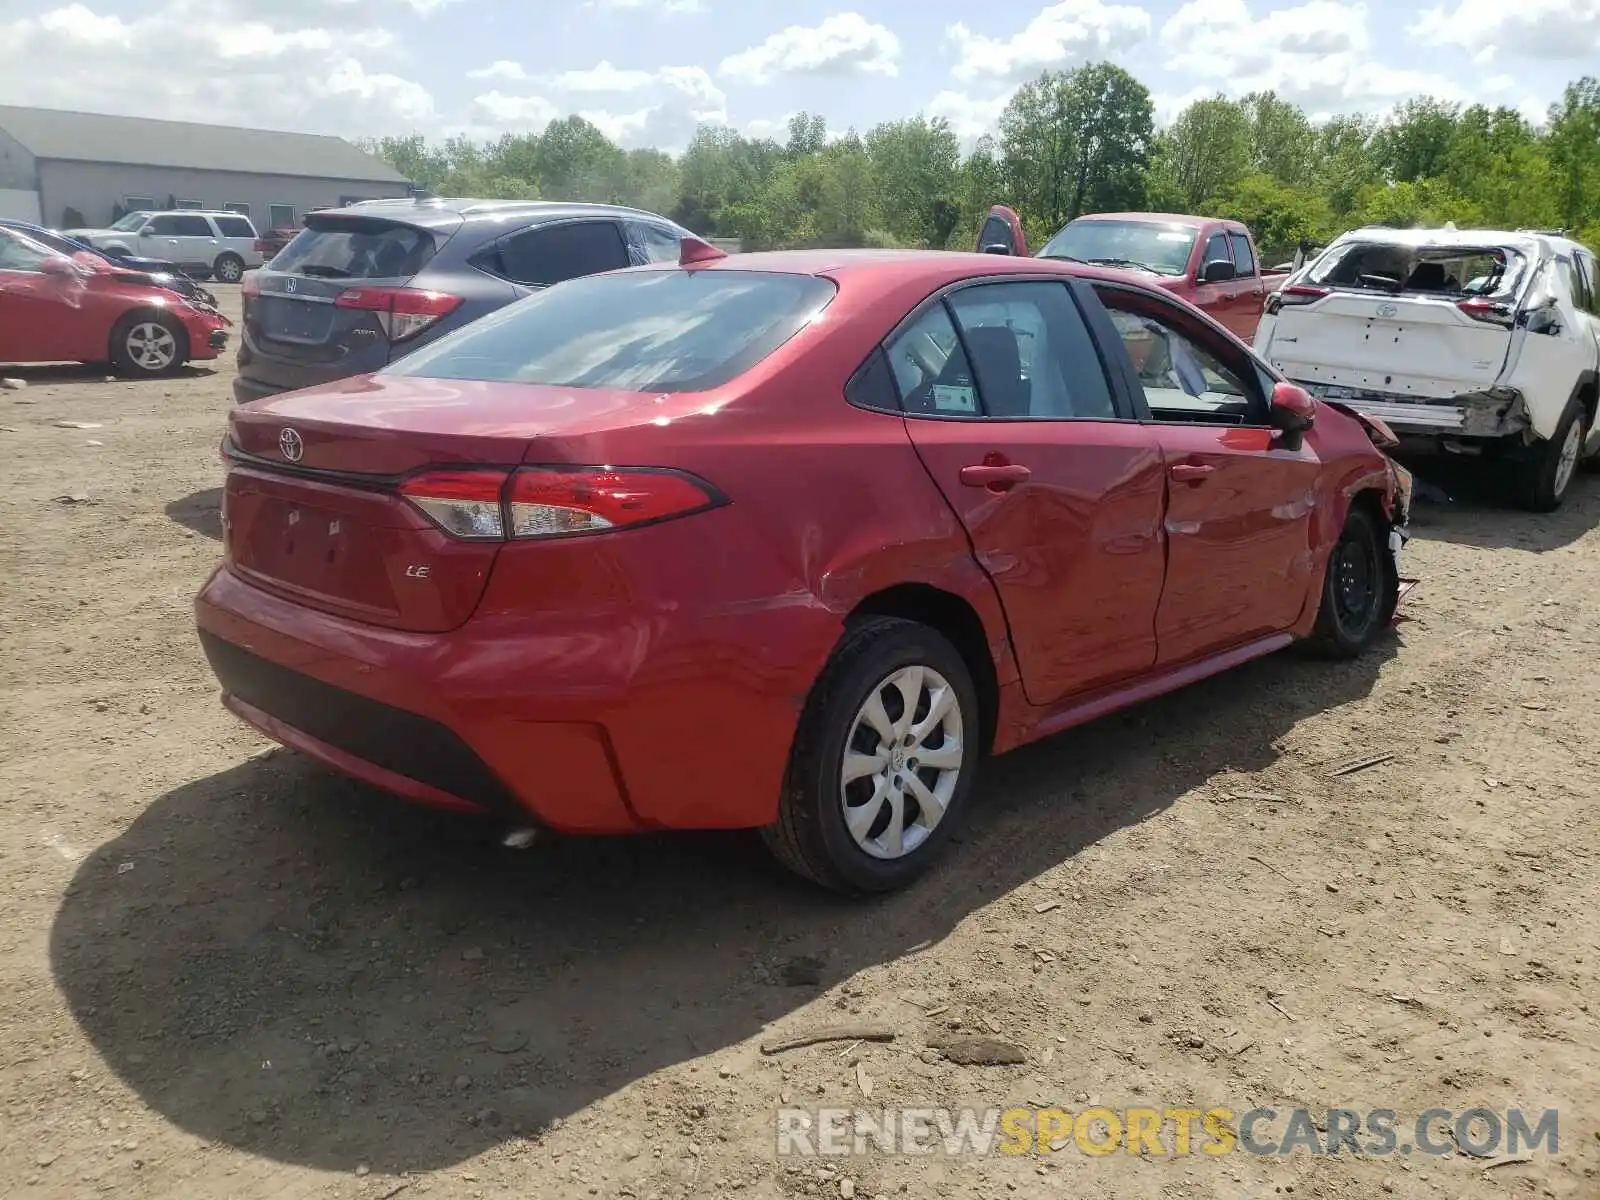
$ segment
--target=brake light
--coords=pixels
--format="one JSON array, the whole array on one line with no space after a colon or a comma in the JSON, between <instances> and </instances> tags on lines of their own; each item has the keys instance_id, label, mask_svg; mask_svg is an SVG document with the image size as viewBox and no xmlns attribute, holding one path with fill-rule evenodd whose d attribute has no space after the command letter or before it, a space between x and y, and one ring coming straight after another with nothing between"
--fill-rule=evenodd
<instances>
[{"instance_id":1,"label":"brake light","mask_svg":"<svg viewBox=\"0 0 1600 1200\"><path fill-rule=\"evenodd\" d=\"M576 469L537 467L521 469L513 479L508 500L511 538L533 538L603 531L650 523L697 512L714 506L720 501L709 490L684 474L663 470L614 469Z\"/></svg>"},{"instance_id":2,"label":"brake light","mask_svg":"<svg viewBox=\"0 0 1600 1200\"><path fill-rule=\"evenodd\" d=\"M259 279L253 270L244 274L241 280L241 291L243 296L258 296L260 292Z\"/></svg>"},{"instance_id":3,"label":"brake light","mask_svg":"<svg viewBox=\"0 0 1600 1200\"><path fill-rule=\"evenodd\" d=\"M1457 302L1458 309L1469 317L1477 321L1510 328L1513 324L1513 312L1509 305L1481 299L1470 299Z\"/></svg>"},{"instance_id":4,"label":"brake light","mask_svg":"<svg viewBox=\"0 0 1600 1200\"><path fill-rule=\"evenodd\" d=\"M1308 285L1290 285L1269 296L1264 306L1264 311L1270 315L1278 312L1282 307L1312 304L1330 294L1330 289Z\"/></svg>"},{"instance_id":5,"label":"brake light","mask_svg":"<svg viewBox=\"0 0 1600 1200\"><path fill-rule=\"evenodd\" d=\"M431 470L407 479L399 487L399 492L448 534L466 540L525 540L603 532L658 522L703 511L726 501L711 488L684 474L665 469L526 467L515 470Z\"/></svg>"},{"instance_id":6,"label":"brake light","mask_svg":"<svg viewBox=\"0 0 1600 1200\"><path fill-rule=\"evenodd\" d=\"M406 340L417 335L461 305L463 298L448 293L400 287L364 287L346 289L337 296L335 303L337 307L375 312L389 339L395 342Z\"/></svg>"},{"instance_id":7,"label":"brake light","mask_svg":"<svg viewBox=\"0 0 1600 1200\"><path fill-rule=\"evenodd\" d=\"M504 525L501 498L509 472L502 470L438 470L411 477L400 484L399 492L451 536L465 540L504 540Z\"/></svg>"}]
</instances>

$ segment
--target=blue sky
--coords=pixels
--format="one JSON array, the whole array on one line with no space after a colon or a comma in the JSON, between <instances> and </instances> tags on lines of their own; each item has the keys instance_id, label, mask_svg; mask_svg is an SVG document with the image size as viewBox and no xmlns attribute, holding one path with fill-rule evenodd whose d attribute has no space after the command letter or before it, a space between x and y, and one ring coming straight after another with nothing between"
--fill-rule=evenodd
<instances>
[{"instance_id":1,"label":"blue sky","mask_svg":"<svg viewBox=\"0 0 1600 1200\"><path fill-rule=\"evenodd\" d=\"M1383 110L1417 93L1518 107L1537 118L1570 78L1600 70L1600 0L1400 0L1367 4L1325 0L1150 0L790 0L782 5L745 0L298 0L0 0L0 101L360 135L416 132L484 137L539 129L554 116L581 111L624 145L681 148L698 122L725 123L747 133L775 132L797 110L821 112L835 131L921 112L947 117L968 142L989 128L1017 84L1041 71L1106 58L1127 67L1151 90L1161 119L1197 96L1272 88L1316 114Z\"/></svg>"}]
</instances>

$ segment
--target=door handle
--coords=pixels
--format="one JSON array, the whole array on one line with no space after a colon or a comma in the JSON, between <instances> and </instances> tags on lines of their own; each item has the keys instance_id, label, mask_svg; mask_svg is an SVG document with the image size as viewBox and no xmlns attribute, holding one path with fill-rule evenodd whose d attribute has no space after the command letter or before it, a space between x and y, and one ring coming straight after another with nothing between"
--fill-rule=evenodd
<instances>
[{"instance_id":1,"label":"door handle","mask_svg":"<svg viewBox=\"0 0 1600 1200\"><path fill-rule=\"evenodd\" d=\"M1196 483L1201 481L1216 470L1216 466L1208 464L1181 463L1173 465L1170 469L1170 475L1173 480Z\"/></svg>"},{"instance_id":2,"label":"door handle","mask_svg":"<svg viewBox=\"0 0 1600 1200\"><path fill-rule=\"evenodd\" d=\"M960 470L959 477L962 484L971 487L984 487L997 491L1005 491L1016 485L1027 481L1031 476L1031 469L1019 464L984 464L963 466Z\"/></svg>"}]
</instances>

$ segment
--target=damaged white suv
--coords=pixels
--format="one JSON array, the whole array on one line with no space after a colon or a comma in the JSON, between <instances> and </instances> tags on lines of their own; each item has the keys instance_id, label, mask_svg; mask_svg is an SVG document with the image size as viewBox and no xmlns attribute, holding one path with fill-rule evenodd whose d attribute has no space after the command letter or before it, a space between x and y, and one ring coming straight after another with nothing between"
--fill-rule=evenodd
<instances>
[{"instance_id":1,"label":"damaged white suv","mask_svg":"<svg viewBox=\"0 0 1600 1200\"><path fill-rule=\"evenodd\" d=\"M1413 230L1367 227L1341 235L1268 301L1253 343L1257 353L1311 392L1381 419L1411 451L1481 456L1511 471L1519 501L1531 510L1550 511L1561 505L1579 462L1600 453L1597 389L1600 384L1600 273L1594 252L1562 236L1534 231Z\"/></svg>"}]
</instances>

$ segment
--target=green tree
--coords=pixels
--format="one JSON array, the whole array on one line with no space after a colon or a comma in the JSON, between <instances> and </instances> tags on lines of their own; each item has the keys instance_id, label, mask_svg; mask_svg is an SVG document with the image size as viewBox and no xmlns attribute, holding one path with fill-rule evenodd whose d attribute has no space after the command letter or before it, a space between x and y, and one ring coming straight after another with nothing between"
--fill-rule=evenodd
<instances>
[{"instance_id":1,"label":"green tree","mask_svg":"<svg viewBox=\"0 0 1600 1200\"><path fill-rule=\"evenodd\" d=\"M1396 108L1374 139L1373 148L1380 166L1388 178L1397 182L1410 182L1442 175L1446 172L1458 122L1458 106L1429 96L1423 96L1406 102Z\"/></svg>"},{"instance_id":2,"label":"green tree","mask_svg":"<svg viewBox=\"0 0 1600 1200\"><path fill-rule=\"evenodd\" d=\"M1248 122L1251 159L1254 171L1271 177L1280 183L1293 187L1304 186L1310 180L1316 156L1316 134L1305 114L1299 107L1269 91L1248 94L1239 104Z\"/></svg>"},{"instance_id":3,"label":"green tree","mask_svg":"<svg viewBox=\"0 0 1600 1200\"><path fill-rule=\"evenodd\" d=\"M942 248L955 224L943 215L957 193L961 157L958 139L944 118L929 119L920 115L914 118L881 124L869 130L863 142L875 181L875 202L884 228L903 244L924 244Z\"/></svg>"},{"instance_id":4,"label":"green tree","mask_svg":"<svg viewBox=\"0 0 1600 1200\"><path fill-rule=\"evenodd\" d=\"M1085 212L1138 207L1144 200L1146 171L1153 132L1153 111L1148 91L1127 71L1108 63L1094 63L1067 72L1045 72L1036 80L1019 88L1000 118L1000 142L1004 171L1010 193L1048 226L1057 227Z\"/></svg>"},{"instance_id":5,"label":"green tree","mask_svg":"<svg viewBox=\"0 0 1600 1200\"><path fill-rule=\"evenodd\" d=\"M1587 76L1567 86L1560 103L1551 106L1548 117L1548 140L1550 159L1557 184L1560 210L1564 224L1574 227L1600 223L1600 80Z\"/></svg>"},{"instance_id":6,"label":"green tree","mask_svg":"<svg viewBox=\"0 0 1600 1200\"><path fill-rule=\"evenodd\" d=\"M1160 207L1173 207L1184 212L1194 212L1251 172L1253 157L1250 120L1242 106L1219 95L1190 103L1157 141L1151 164L1151 190L1160 192L1166 202Z\"/></svg>"}]
</instances>

